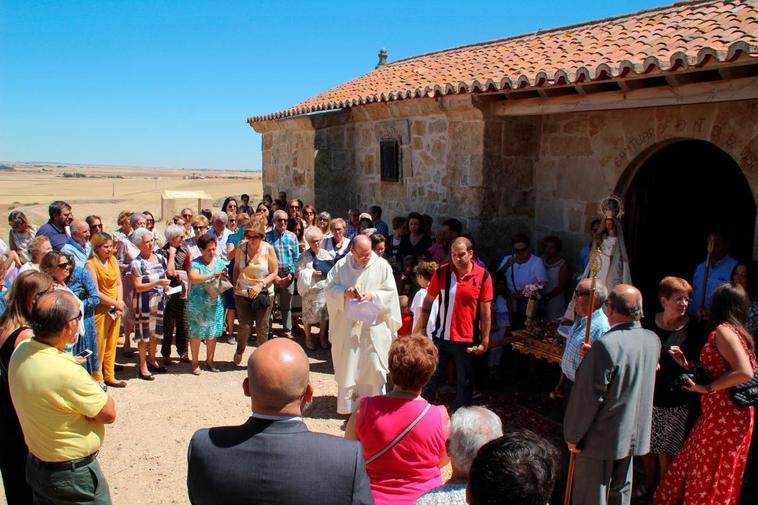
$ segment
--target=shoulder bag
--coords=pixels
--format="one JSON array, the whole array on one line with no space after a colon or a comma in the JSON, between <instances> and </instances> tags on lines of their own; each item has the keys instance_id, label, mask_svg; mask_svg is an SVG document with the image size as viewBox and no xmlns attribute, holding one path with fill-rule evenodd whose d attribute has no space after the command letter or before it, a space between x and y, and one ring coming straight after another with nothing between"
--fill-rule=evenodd
<instances>
[{"instance_id":1,"label":"shoulder bag","mask_svg":"<svg viewBox=\"0 0 758 505\"><path fill-rule=\"evenodd\" d=\"M422 411L410 424L382 449L366 459L365 464L368 465L383 455L391 449L405 437L422 419L431 408L431 404L429 402Z\"/></svg>"},{"instance_id":2,"label":"shoulder bag","mask_svg":"<svg viewBox=\"0 0 758 505\"><path fill-rule=\"evenodd\" d=\"M748 407L758 405L758 366L755 366L753 372L753 378L748 381L729 388L728 392L734 404L740 407ZM721 354L716 344L715 335L714 338L714 347L725 364L728 364ZM745 344L744 338L737 330L733 328L742 342ZM748 353L749 359L754 356L749 350L746 344L745 348Z\"/></svg>"}]
</instances>

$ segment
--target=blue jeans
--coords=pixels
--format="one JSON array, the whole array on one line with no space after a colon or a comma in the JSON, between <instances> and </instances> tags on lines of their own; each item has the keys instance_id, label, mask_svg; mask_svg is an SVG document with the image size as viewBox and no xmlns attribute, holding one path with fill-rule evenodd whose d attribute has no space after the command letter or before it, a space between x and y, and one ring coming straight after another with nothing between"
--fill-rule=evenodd
<instances>
[{"instance_id":1,"label":"blue jeans","mask_svg":"<svg viewBox=\"0 0 758 505\"><path fill-rule=\"evenodd\" d=\"M473 388L473 356L465 351L474 344L462 342L455 342L439 339L433 339L439 353L439 362L434 374L423 390L422 396L431 403L435 403L437 390L441 382L444 381L449 360L453 359L455 363L457 382L454 409L464 406L470 406L472 402Z\"/></svg>"},{"instance_id":2,"label":"blue jeans","mask_svg":"<svg viewBox=\"0 0 758 505\"><path fill-rule=\"evenodd\" d=\"M40 464L30 456L27 460L26 469L26 479L32 490L35 505L60 505L79 504L110 505L111 501L107 482L96 459L89 463L78 468L71 468L51 469Z\"/></svg>"}]
</instances>

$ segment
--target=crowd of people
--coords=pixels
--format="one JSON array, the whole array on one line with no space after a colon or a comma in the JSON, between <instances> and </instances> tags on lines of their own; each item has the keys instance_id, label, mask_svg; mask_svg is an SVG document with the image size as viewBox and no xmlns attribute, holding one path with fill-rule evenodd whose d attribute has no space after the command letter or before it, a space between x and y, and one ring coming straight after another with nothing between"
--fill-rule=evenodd
<instances>
[{"instance_id":1,"label":"crowd of people","mask_svg":"<svg viewBox=\"0 0 758 505\"><path fill-rule=\"evenodd\" d=\"M490 269L477 254L474 241L457 218L446 219L435 229L433 217L415 212L384 223L380 206L349 210L346 220L280 193L251 207L249 195L225 198L219 210L184 208L161 229L150 211L121 211L112 230L95 214L80 220L66 201L51 202L48 222L36 228L20 210L10 212L8 243L0 242L0 346L2 423L9 442L1 461L8 503L67 503L85 492L83 503L109 503L107 482L96 460L106 424L115 421L115 405L106 390L129 385L116 358L119 344L126 359L136 355L137 376L146 382L182 363L192 375L218 371L214 353L219 340L235 346L233 363L242 367L249 342L257 348L248 354L244 393L251 397L252 417L242 426L200 430L190 444L188 492L194 504L277 499L285 503L459 504L547 503L556 481L572 484L575 504L629 503L633 492L659 504L738 503L753 435L754 407L735 404L729 390L755 378L755 337L758 332L758 287L753 264L729 257L727 238L717 231L709 236L709 258L689 280L666 276L657 289L661 312L643 320L641 294L632 284L616 199L605 199L575 270L563 257L561 238L552 235L541 240L542 258L533 252L528 235L512 236L512 250ZM529 431L505 432L495 413L472 405L480 387L499 370L505 336L540 318L565 322L561 385L565 402L563 458L549 442ZM330 349L337 388L337 414L343 416L346 442L309 432L300 419L313 396L306 353ZM286 467L286 482L276 472L252 474L243 461L273 469L294 457L300 458L302 468ZM451 417L438 394L444 382L455 386ZM632 486L633 458L643 457L646 481ZM443 485L440 468L452 462L453 476ZM79 479L65 490L54 483ZM78 489L85 479L93 488Z\"/></svg>"}]
</instances>

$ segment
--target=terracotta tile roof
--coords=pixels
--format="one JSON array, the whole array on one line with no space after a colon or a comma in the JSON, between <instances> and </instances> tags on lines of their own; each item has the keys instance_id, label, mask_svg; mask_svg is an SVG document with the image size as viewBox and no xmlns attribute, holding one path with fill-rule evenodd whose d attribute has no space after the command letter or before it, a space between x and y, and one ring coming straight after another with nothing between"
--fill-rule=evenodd
<instances>
[{"instance_id":1,"label":"terracotta tile roof","mask_svg":"<svg viewBox=\"0 0 758 505\"><path fill-rule=\"evenodd\" d=\"M435 52L390 63L281 112L248 118L251 123L370 103L428 96L569 84L705 65L733 60L741 55L758 56L758 0L701 0L681 3L620 17L605 19L583 24Z\"/></svg>"}]
</instances>

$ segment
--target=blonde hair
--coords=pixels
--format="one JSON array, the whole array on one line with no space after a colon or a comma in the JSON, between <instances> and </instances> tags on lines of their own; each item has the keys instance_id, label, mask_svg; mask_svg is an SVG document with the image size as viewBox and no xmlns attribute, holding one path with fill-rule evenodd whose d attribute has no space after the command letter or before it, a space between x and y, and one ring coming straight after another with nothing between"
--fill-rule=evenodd
<instances>
[{"instance_id":1,"label":"blonde hair","mask_svg":"<svg viewBox=\"0 0 758 505\"><path fill-rule=\"evenodd\" d=\"M45 244L50 244L48 237L41 235L37 236L30 241L28 245L28 251L32 259L40 253L41 253L42 249Z\"/></svg>"},{"instance_id":2,"label":"blonde hair","mask_svg":"<svg viewBox=\"0 0 758 505\"><path fill-rule=\"evenodd\" d=\"M207 227L209 226L209 222L207 218L203 215L201 214L197 214L199 215L194 216L191 221L191 226L203 226Z\"/></svg>"},{"instance_id":3,"label":"blonde hair","mask_svg":"<svg viewBox=\"0 0 758 505\"><path fill-rule=\"evenodd\" d=\"M133 213L133 211L129 210L123 210L118 214L117 221L117 225L119 226L123 226L124 221L130 217Z\"/></svg>"},{"instance_id":4,"label":"blonde hair","mask_svg":"<svg viewBox=\"0 0 758 505\"><path fill-rule=\"evenodd\" d=\"M256 234L261 236L261 238L265 237L266 229L266 221L264 217L259 215L254 215L244 226L244 235L248 235L248 232L252 232Z\"/></svg>"}]
</instances>

